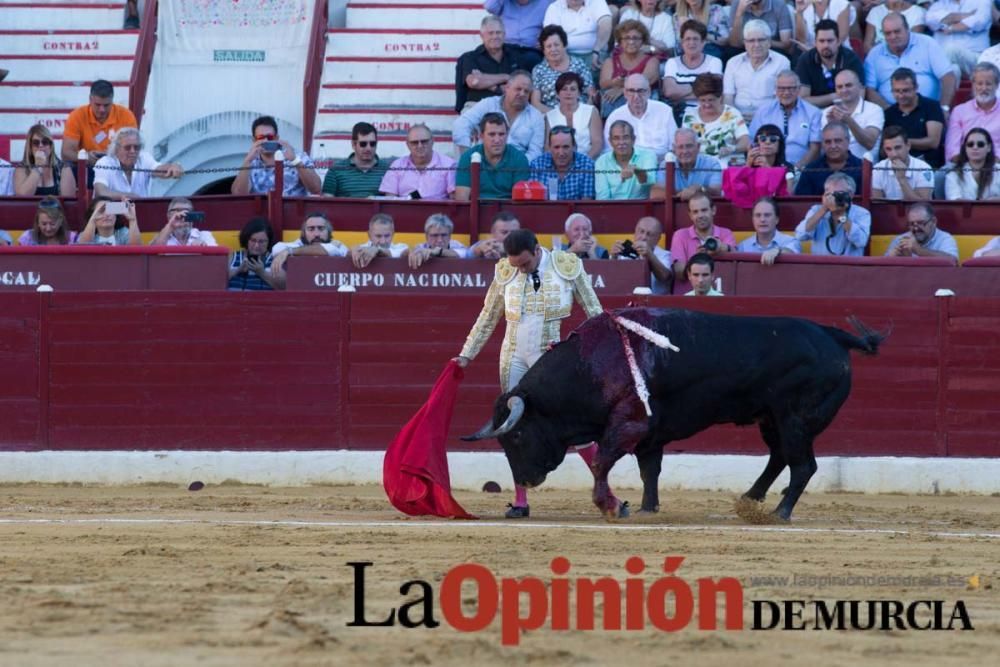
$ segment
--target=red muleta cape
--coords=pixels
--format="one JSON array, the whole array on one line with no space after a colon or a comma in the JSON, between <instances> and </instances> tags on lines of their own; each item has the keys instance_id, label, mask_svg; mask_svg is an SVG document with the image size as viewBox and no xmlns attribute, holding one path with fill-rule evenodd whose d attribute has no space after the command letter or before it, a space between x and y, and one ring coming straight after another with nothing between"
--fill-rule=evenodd
<instances>
[{"instance_id":1,"label":"red muleta cape","mask_svg":"<svg viewBox=\"0 0 1000 667\"><path fill-rule=\"evenodd\" d=\"M446 439L451 422L459 384L464 377L464 370L453 361L449 361L434 386L427 401L400 431L386 450L383 466L383 486L392 505L403 513L414 516L431 515L448 518L474 519L478 518L465 511L451 495L446 452Z\"/></svg>"}]
</instances>

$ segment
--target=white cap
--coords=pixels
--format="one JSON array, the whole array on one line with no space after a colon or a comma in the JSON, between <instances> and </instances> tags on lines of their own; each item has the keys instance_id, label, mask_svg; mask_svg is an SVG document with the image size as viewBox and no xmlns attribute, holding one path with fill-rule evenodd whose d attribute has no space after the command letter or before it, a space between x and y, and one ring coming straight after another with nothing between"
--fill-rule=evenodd
<instances>
[{"instance_id":1,"label":"white cap","mask_svg":"<svg viewBox=\"0 0 1000 667\"><path fill-rule=\"evenodd\" d=\"M338 292L347 293L352 293L356 292L355 286L345 284L338 287Z\"/></svg>"},{"instance_id":2,"label":"white cap","mask_svg":"<svg viewBox=\"0 0 1000 667\"><path fill-rule=\"evenodd\" d=\"M638 286L633 289L633 295L646 296L651 295L652 291L650 287Z\"/></svg>"},{"instance_id":3,"label":"white cap","mask_svg":"<svg viewBox=\"0 0 1000 667\"><path fill-rule=\"evenodd\" d=\"M474 163L481 163L482 161L482 155L478 152L474 152L471 156L470 160Z\"/></svg>"},{"instance_id":4,"label":"white cap","mask_svg":"<svg viewBox=\"0 0 1000 667\"><path fill-rule=\"evenodd\" d=\"M36 287L36 292L40 292L49 293L53 292L54 290L52 286L47 284L43 284Z\"/></svg>"},{"instance_id":5,"label":"white cap","mask_svg":"<svg viewBox=\"0 0 1000 667\"><path fill-rule=\"evenodd\" d=\"M939 297L950 297L955 296L955 292L953 290L946 288L937 289L934 296Z\"/></svg>"},{"instance_id":6,"label":"white cap","mask_svg":"<svg viewBox=\"0 0 1000 667\"><path fill-rule=\"evenodd\" d=\"M282 150L280 149L276 151L275 150L274 159L277 161L281 161L282 163L285 159L285 157Z\"/></svg>"}]
</instances>

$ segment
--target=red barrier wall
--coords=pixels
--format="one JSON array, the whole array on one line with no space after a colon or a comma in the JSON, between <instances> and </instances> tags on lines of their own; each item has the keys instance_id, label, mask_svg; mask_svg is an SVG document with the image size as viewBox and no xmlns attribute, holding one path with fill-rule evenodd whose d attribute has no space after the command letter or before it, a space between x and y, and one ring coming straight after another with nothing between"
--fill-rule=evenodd
<instances>
[{"instance_id":1,"label":"red barrier wall","mask_svg":"<svg viewBox=\"0 0 1000 667\"><path fill-rule=\"evenodd\" d=\"M382 449L421 403L446 360L457 353L482 302L481 295L440 297L409 294L262 293L57 293L45 294L0 293L0 415L0 450L148 449ZM1000 445L995 426L1000 418L1000 304L994 299L841 299L747 298L695 299L664 297L649 300L650 304L743 314L797 315L840 326L852 313L874 327L894 327L879 357L854 356L855 386L851 398L816 447L824 455L998 456ZM499 332L467 372L453 426L452 449L470 449L455 436L476 430L489 417L497 390ZM762 453L763 447L755 428L718 427L689 440L668 445L674 451ZM627 298L604 298L605 307L624 306ZM481 448L492 449L496 443L476 443ZM581 320L577 314L563 331Z\"/></svg>"}]
</instances>

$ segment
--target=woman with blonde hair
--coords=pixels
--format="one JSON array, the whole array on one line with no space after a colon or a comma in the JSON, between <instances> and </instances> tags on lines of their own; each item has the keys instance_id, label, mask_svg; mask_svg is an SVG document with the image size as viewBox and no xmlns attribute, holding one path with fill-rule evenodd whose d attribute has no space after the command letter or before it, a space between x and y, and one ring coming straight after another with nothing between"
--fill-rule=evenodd
<instances>
[{"instance_id":1,"label":"woman with blonde hair","mask_svg":"<svg viewBox=\"0 0 1000 667\"><path fill-rule=\"evenodd\" d=\"M77 233L69 231L67 221L59 199L52 196L46 196L38 204L32 229L26 231L19 237L18 246L67 245L76 241Z\"/></svg>"},{"instance_id":2,"label":"woman with blonde hair","mask_svg":"<svg viewBox=\"0 0 1000 667\"><path fill-rule=\"evenodd\" d=\"M53 140L49 131L44 125L36 124L31 127L26 136L23 160L14 172L14 190L16 196L48 196L75 197L77 188L73 171L67 164L62 162L55 153Z\"/></svg>"},{"instance_id":3,"label":"woman with blonde hair","mask_svg":"<svg viewBox=\"0 0 1000 667\"><path fill-rule=\"evenodd\" d=\"M616 40L621 48L602 64L599 81L601 92L601 115L606 118L612 111L625 103L624 92L625 81L631 74L641 74L647 78L651 90L656 90L660 76L659 59L653 55L644 52L644 48L649 44L650 34L643 24L634 20L626 20L619 24L615 32Z\"/></svg>"}]
</instances>

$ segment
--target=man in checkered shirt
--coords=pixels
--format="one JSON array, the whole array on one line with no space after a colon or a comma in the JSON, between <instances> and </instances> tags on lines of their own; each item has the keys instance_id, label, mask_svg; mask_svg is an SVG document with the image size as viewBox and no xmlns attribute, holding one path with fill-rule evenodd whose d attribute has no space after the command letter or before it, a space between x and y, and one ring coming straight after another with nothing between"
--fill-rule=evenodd
<instances>
[{"instance_id":1,"label":"man in checkered shirt","mask_svg":"<svg viewBox=\"0 0 1000 667\"><path fill-rule=\"evenodd\" d=\"M575 129L561 124L550 129L548 137L549 141L549 152L544 153L531 161L531 179L539 181L549 187L558 182L557 196L553 197L551 191L548 197L563 200L593 200L595 196L594 173L594 162L587 156L578 152L575 136Z\"/></svg>"}]
</instances>

